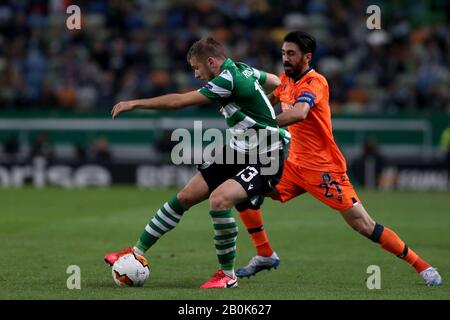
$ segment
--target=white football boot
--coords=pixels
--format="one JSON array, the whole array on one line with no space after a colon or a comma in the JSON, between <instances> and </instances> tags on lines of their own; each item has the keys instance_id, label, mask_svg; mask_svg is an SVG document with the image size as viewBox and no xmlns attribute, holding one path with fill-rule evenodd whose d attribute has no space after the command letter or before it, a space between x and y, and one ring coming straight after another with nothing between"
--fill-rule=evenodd
<instances>
[{"instance_id":1,"label":"white football boot","mask_svg":"<svg viewBox=\"0 0 450 320\"><path fill-rule=\"evenodd\" d=\"M420 274L424 280L427 286L437 286L442 284L442 279L436 268L430 267L420 272Z\"/></svg>"}]
</instances>

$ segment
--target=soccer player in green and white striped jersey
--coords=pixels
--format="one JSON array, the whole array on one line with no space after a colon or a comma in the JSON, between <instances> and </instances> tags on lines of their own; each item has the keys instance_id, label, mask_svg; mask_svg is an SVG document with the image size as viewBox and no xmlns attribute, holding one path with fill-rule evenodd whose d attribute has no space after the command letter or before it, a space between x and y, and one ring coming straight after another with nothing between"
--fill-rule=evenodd
<instances>
[{"instance_id":1,"label":"soccer player in green and white striped jersey","mask_svg":"<svg viewBox=\"0 0 450 320\"><path fill-rule=\"evenodd\" d=\"M177 109L192 105L208 104L214 101L219 103L232 137L230 142L217 157L219 160L202 164L199 168L199 172L190 180L184 188L162 206L148 224L134 248L128 248L120 252L105 255L105 260L111 265L124 253L132 252L142 255L164 234L174 228L179 222L184 212L194 205L209 198L210 214L214 227L215 235L214 240L220 267L218 272L200 288L228 288L237 286L237 279L234 272L234 264L236 253L237 226L231 210L235 206L245 204L258 208L265 194L271 192L280 179L283 165L283 138L288 139L290 134L278 128L274 111L262 87L269 92L279 85L280 81L277 76L254 69L242 63L236 63L225 56L223 46L211 38L204 38L193 44L188 53L188 61L194 71L196 78L207 81L206 85L198 90L182 94L170 94L154 98L121 102L115 105L112 111L112 117L116 118L120 113L137 109ZM232 154L232 163L218 158ZM251 161L251 155L256 155L256 161ZM236 163L238 156L245 161ZM270 168L275 169L270 172L264 170ZM269 141L261 141L265 137Z\"/></svg>"}]
</instances>

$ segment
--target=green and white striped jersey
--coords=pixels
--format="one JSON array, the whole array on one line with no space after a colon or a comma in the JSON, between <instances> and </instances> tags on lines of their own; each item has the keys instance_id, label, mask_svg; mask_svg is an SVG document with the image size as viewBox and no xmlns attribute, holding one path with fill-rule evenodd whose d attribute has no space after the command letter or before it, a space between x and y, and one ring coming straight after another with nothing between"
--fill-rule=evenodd
<instances>
[{"instance_id":1,"label":"green and white striped jersey","mask_svg":"<svg viewBox=\"0 0 450 320\"><path fill-rule=\"evenodd\" d=\"M197 91L210 99L216 101L222 106L221 111L225 118L231 134L230 146L237 151L244 153L256 152L259 141L258 130L267 130L267 137L271 132L276 134L277 139L273 139L267 143L267 148L261 148L257 153L263 153L281 148L281 139L289 139L289 133L285 130L278 127L274 110L261 86L266 80L267 76L265 72L252 68L245 64L240 62L236 63L229 58L225 60L220 69L221 73Z\"/></svg>"}]
</instances>

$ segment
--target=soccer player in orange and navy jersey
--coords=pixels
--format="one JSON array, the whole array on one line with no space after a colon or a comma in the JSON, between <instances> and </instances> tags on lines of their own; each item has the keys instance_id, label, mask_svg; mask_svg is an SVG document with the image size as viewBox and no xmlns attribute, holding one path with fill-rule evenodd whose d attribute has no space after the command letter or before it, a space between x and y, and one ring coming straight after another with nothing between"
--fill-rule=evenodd
<instances>
[{"instance_id":1,"label":"soccer player in orange and navy jersey","mask_svg":"<svg viewBox=\"0 0 450 320\"><path fill-rule=\"evenodd\" d=\"M384 249L409 263L423 278L428 286L440 285L442 281L439 273L405 244L394 231L374 221L365 210L346 173L347 169L345 159L334 140L332 131L331 114L329 103L329 87L326 78L309 66L316 46L315 38L305 32L297 31L286 35L282 47L282 56L285 72L280 75L281 84L269 97L272 105L281 102L282 112L277 118L280 127L288 127L291 134L291 141L288 160L286 160L281 180L276 187L277 193L272 195L273 199L284 202L307 192L323 203L340 212L345 221L355 230L380 245ZM251 276L262 270L277 267L280 260L271 247L263 227L261 211L249 207L241 211L240 216L251 236L258 254L251 259L250 263L236 272L238 277Z\"/></svg>"}]
</instances>

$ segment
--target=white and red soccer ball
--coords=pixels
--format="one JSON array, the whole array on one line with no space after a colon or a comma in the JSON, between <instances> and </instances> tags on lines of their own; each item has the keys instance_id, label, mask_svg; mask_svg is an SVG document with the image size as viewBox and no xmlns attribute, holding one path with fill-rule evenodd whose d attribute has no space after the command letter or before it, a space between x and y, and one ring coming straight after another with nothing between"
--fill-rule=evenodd
<instances>
[{"instance_id":1,"label":"white and red soccer ball","mask_svg":"<svg viewBox=\"0 0 450 320\"><path fill-rule=\"evenodd\" d=\"M149 277L150 273L148 262L146 258L142 256L138 255L134 253L130 253L122 256L115 262L112 268L112 274L114 282L119 286L126 286L130 287L135 286L143 286L145 282Z\"/></svg>"}]
</instances>

